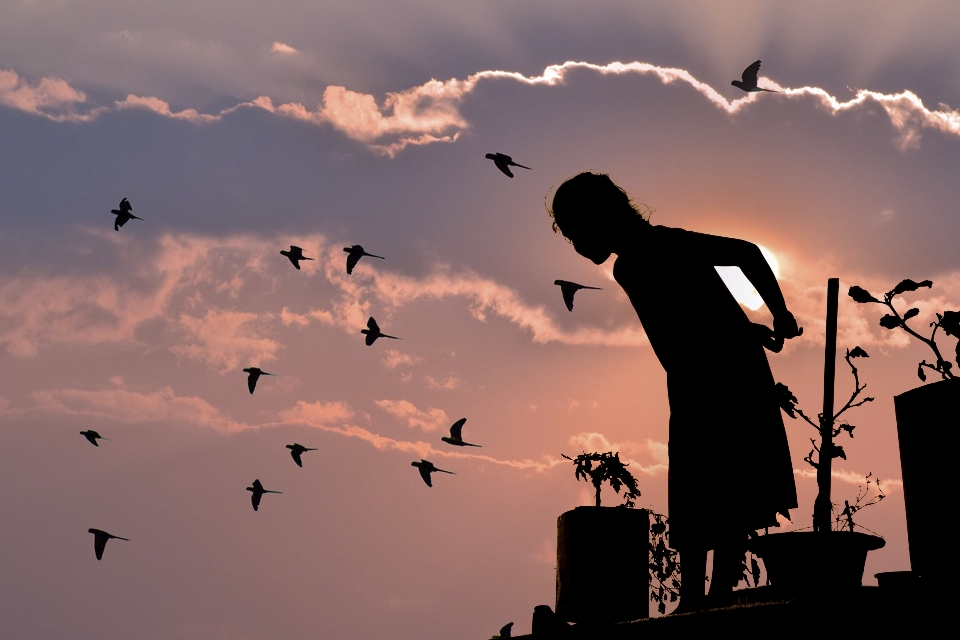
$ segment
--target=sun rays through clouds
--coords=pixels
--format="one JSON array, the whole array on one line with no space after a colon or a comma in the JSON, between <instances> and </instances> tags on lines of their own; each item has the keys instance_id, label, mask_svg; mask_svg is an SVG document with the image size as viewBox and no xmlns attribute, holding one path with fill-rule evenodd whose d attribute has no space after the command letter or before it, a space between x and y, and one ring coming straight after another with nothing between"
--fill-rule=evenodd
<instances>
[{"instance_id":1,"label":"sun rays through clouds","mask_svg":"<svg viewBox=\"0 0 960 640\"><path fill-rule=\"evenodd\" d=\"M88 122L113 110L144 109L164 117L199 125L214 123L242 108L253 108L312 124L330 126L376 153L393 157L408 146L455 142L471 125L460 108L483 83L513 82L532 87L552 87L568 83L572 74L583 72L607 76L650 76L664 85L681 85L691 89L716 108L732 116L755 104L760 98L756 92L732 100L684 69L660 66L640 61L598 64L580 60L548 65L538 76L505 70L481 70L461 79L429 80L423 84L386 94L383 99L342 86L326 86L315 108L298 102L279 102L264 94L210 114L190 107L175 111L161 97L130 94L110 105L88 106L86 94L57 77L45 77L31 83L13 70L0 70L0 105L59 121ZM853 97L844 100L819 87L785 87L766 77L765 83L780 93L763 99L802 100L835 116L876 106L886 114L893 129L897 146L903 151L919 145L924 128L950 136L960 136L960 110L942 103L936 108L928 107L916 93L907 89L892 95L868 89L855 89ZM297 49L276 41L270 49L275 55L295 55Z\"/></svg>"}]
</instances>

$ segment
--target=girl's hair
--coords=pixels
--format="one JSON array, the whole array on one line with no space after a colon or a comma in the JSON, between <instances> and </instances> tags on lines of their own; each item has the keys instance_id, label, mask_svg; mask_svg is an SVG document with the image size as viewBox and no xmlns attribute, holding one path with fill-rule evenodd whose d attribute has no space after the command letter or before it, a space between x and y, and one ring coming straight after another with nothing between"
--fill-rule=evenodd
<instances>
[{"instance_id":1,"label":"girl's hair","mask_svg":"<svg viewBox=\"0 0 960 640\"><path fill-rule=\"evenodd\" d=\"M605 219L610 220L626 217L639 217L649 224L649 217L653 210L641 203L635 206L626 192L612 181L608 175L585 172L577 175L561 184L554 195L552 205L547 211L553 219L553 232L562 232L562 227L567 224L577 225L589 221Z\"/></svg>"}]
</instances>

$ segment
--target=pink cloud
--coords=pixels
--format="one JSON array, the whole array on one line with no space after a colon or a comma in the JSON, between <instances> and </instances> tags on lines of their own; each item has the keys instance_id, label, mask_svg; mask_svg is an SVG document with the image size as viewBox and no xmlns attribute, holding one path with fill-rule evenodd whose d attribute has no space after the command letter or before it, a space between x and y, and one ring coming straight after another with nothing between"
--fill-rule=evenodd
<instances>
[{"instance_id":1,"label":"pink cloud","mask_svg":"<svg viewBox=\"0 0 960 640\"><path fill-rule=\"evenodd\" d=\"M428 388L442 390L452 390L458 387L460 382L459 378L456 374L451 374L441 380L428 375L424 377Z\"/></svg>"},{"instance_id":2,"label":"pink cloud","mask_svg":"<svg viewBox=\"0 0 960 640\"><path fill-rule=\"evenodd\" d=\"M304 424L314 427L323 427L347 421L355 416L355 412L347 403L340 401L323 403L319 401L311 402L299 401L294 407L281 412L280 417L283 422Z\"/></svg>"},{"instance_id":3,"label":"pink cloud","mask_svg":"<svg viewBox=\"0 0 960 640\"><path fill-rule=\"evenodd\" d=\"M120 388L93 391L70 389L37 391L30 395L35 404L26 411L44 414L83 416L127 424L164 423L193 424L226 433L237 432L256 427L229 418L202 398L176 395L172 388L166 387L158 391L143 393Z\"/></svg>"},{"instance_id":4,"label":"pink cloud","mask_svg":"<svg viewBox=\"0 0 960 640\"><path fill-rule=\"evenodd\" d=\"M391 450L404 452L422 458L444 458L469 460L494 464L522 470L531 470L543 472L565 462L562 458L546 456L539 460L529 459L516 460L500 459L485 455L438 449L430 443L422 441L408 441L382 436L360 426L352 425L330 426L321 422L304 421L308 424L327 432L358 439L366 442L381 451Z\"/></svg>"},{"instance_id":5,"label":"pink cloud","mask_svg":"<svg viewBox=\"0 0 960 640\"><path fill-rule=\"evenodd\" d=\"M400 366L412 366L422 361L422 358L395 350L389 349L385 351L382 361L385 367L389 369L394 369Z\"/></svg>"},{"instance_id":6,"label":"pink cloud","mask_svg":"<svg viewBox=\"0 0 960 640\"><path fill-rule=\"evenodd\" d=\"M892 289L898 283L878 280L875 276L854 276L840 281L840 311L838 319L838 346L847 348L875 346L886 349L901 349L916 342L901 330L888 330L880 327L879 319L888 312L882 304L856 304L846 293L854 284L866 289L879 299L885 291ZM818 278L817 269L807 269L804 282L793 278L782 279L781 283L785 296L804 330L803 341L812 340L822 344L825 338L826 275L816 284L811 284L808 278ZM920 334L929 336L929 324L934 321L936 312L960 309L960 272L939 275L932 289L925 288L894 298L894 304L901 313L912 307L919 309L919 315L909 322Z\"/></svg>"},{"instance_id":7,"label":"pink cloud","mask_svg":"<svg viewBox=\"0 0 960 640\"><path fill-rule=\"evenodd\" d=\"M79 114L74 111L76 106L86 102L87 97L83 92L73 88L64 80L54 77L45 77L33 85L22 78L13 70L0 69L0 104L29 113L58 121L84 121L93 118L96 113Z\"/></svg>"},{"instance_id":8,"label":"pink cloud","mask_svg":"<svg viewBox=\"0 0 960 640\"><path fill-rule=\"evenodd\" d=\"M287 44L278 41L274 41L271 46L270 50L272 54L273 53L283 55L292 55L298 53L297 49Z\"/></svg>"},{"instance_id":9,"label":"pink cloud","mask_svg":"<svg viewBox=\"0 0 960 640\"><path fill-rule=\"evenodd\" d=\"M572 458L580 452L608 452L621 453L621 461L630 465L630 472L640 472L650 476L655 476L666 472L668 467L667 444L662 442L649 439L642 443L626 441L622 442L610 442L603 434L596 432L581 432L570 437L569 444L577 450L570 454ZM638 455L642 455L653 460L645 464L632 457Z\"/></svg>"},{"instance_id":10,"label":"pink cloud","mask_svg":"<svg viewBox=\"0 0 960 640\"><path fill-rule=\"evenodd\" d=\"M865 484L866 473L842 469L833 469L830 476L834 479L853 486L861 486ZM885 494L889 494L891 490L902 490L903 484L902 480L897 478L890 479L880 479L880 485ZM816 481L817 473L815 469L798 469L794 468L794 475L799 478Z\"/></svg>"},{"instance_id":11,"label":"pink cloud","mask_svg":"<svg viewBox=\"0 0 960 640\"><path fill-rule=\"evenodd\" d=\"M221 373L240 368L241 364L259 365L276 359L276 353L280 348L280 344L274 340L257 335L257 325L262 325L269 320L254 313L208 309L204 317L196 317L185 314L180 314L179 325L186 335L187 344L178 344L170 348L173 353L209 363L219 368Z\"/></svg>"},{"instance_id":12,"label":"pink cloud","mask_svg":"<svg viewBox=\"0 0 960 640\"><path fill-rule=\"evenodd\" d=\"M431 408L424 410L418 409L412 402L405 400L393 400L383 399L375 400L375 404L384 411L406 423L408 427L421 429L428 432L434 431L439 428L446 427L449 420L446 413L440 408Z\"/></svg>"}]
</instances>

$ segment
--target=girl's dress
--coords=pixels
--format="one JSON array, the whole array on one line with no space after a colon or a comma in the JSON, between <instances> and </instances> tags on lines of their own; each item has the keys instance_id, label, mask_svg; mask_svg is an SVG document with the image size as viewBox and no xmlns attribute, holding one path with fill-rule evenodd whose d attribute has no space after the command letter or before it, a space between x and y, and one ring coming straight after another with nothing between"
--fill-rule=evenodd
<instances>
[{"instance_id":1,"label":"girl's dress","mask_svg":"<svg viewBox=\"0 0 960 640\"><path fill-rule=\"evenodd\" d=\"M747 532L776 524L776 513L798 507L792 464L774 382L764 350L748 318L713 267L729 265L744 241L651 225L638 238L636 249L619 255L614 268L614 278L628 294L654 350L666 372L670 410L668 496L672 547L711 549L746 537Z\"/></svg>"}]
</instances>

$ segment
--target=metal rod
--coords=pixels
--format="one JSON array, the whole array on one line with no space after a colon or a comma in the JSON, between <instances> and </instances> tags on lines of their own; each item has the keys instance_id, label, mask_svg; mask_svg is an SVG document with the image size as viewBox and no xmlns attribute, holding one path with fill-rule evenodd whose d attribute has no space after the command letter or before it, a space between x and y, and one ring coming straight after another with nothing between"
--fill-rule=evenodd
<instances>
[{"instance_id":1,"label":"metal rod","mask_svg":"<svg viewBox=\"0 0 960 640\"><path fill-rule=\"evenodd\" d=\"M823 407L820 422L821 441L817 472L817 480L819 491L814 507L814 530L826 532L831 530L831 492L833 445L834 400L839 282L839 278L829 278L827 289L827 307L825 337Z\"/></svg>"}]
</instances>

